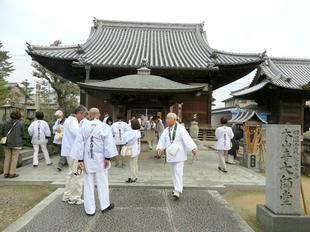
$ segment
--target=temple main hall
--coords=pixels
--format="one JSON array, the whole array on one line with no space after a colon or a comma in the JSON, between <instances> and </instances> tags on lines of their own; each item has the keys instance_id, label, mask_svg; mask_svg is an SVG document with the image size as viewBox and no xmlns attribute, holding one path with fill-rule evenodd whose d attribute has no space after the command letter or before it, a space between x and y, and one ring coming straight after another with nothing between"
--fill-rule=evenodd
<instances>
[{"instance_id":1,"label":"temple main hall","mask_svg":"<svg viewBox=\"0 0 310 232\"><path fill-rule=\"evenodd\" d=\"M71 46L39 46L28 44L27 52L32 59L51 71L79 85L81 89L80 102L88 107L98 107L103 114L108 113L115 119L120 116L128 119L137 114L159 115L163 117L166 113L172 111L178 114L179 118L187 125L191 121L193 114L196 114L200 127L208 128L211 124L212 91L247 75L266 59L265 52L253 54L245 53L235 53L218 50L213 48L209 45L203 24L132 22L114 21L94 19L88 38L84 43Z\"/></svg>"}]
</instances>

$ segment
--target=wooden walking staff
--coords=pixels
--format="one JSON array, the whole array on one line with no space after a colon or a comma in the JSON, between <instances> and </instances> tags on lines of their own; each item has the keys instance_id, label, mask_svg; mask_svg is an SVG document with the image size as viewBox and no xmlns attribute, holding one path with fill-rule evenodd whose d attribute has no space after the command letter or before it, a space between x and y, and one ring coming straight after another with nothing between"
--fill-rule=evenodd
<instances>
[{"instance_id":1,"label":"wooden walking staff","mask_svg":"<svg viewBox=\"0 0 310 232\"><path fill-rule=\"evenodd\" d=\"M300 186L301 194L302 198L303 206L306 216L308 213L307 212L307 208L305 198L303 188L302 181L301 179Z\"/></svg>"}]
</instances>

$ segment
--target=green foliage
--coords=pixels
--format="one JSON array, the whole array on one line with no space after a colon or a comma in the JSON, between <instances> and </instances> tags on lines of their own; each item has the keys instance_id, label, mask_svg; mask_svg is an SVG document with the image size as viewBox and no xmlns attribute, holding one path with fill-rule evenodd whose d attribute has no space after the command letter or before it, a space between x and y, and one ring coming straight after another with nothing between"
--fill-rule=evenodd
<instances>
[{"instance_id":1,"label":"green foliage","mask_svg":"<svg viewBox=\"0 0 310 232\"><path fill-rule=\"evenodd\" d=\"M4 148L1 144L0 147L0 160L4 159ZM4 124L0 123L0 138L2 138L3 134L3 128Z\"/></svg>"},{"instance_id":2,"label":"green foliage","mask_svg":"<svg viewBox=\"0 0 310 232\"><path fill-rule=\"evenodd\" d=\"M3 104L4 100L9 97L9 91L6 85L5 77L8 77L11 72L14 71L12 63L9 62L10 56L9 56L7 51L1 51L3 45L0 41L0 104Z\"/></svg>"},{"instance_id":3,"label":"green foliage","mask_svg":"<svg viewBox=\"0 0 310 232\"><path fill-rule=\"evenodd\" d=\"M79 89L77 85L50 71L45 68L41 65L35 62L33 62L32 66L34 67L33 76L43 80L46 80L48 84L45 84L45 88L43 85L43 91L47 92L48 86L49 85L55 92L57 96L57 100L60 110L62 110L65 114L66 115L70 114L74 108L78 103ZM57 46L61 45L61 41L57 40L50 46ZM43 95L44 97L44 92Z\"/></svg>"},{"instance_id":4,"label":"green foliage","mask_svg":"<svg viewBox=\"0 0 310 232\"><path fill-rule=\"evenodd\" d=\"M12 63L9 62L10 56L8 55L8 51L1 51L3 45L0 41L0 80L4 80L5 77L8 77L11 72L14 71Z\"/></svg>"},{"instance_id":5,"label":"green foliage","mask_svg":"<svg viewBox=\"0 0 310 232\"><path fill-rule=\"evenodd\" d=\"M21 84L20 88L21 86L21 93L24 95L25 99L25 104L27 104L29 99L31 98L32 95L33 97L33 92L34 88L32 87L30 87L30 83L28 79L25 79L24 81L19 84Z\"/></svg>"},{"instance_id":6,"label":"green foliage","mask_svg":"<svg viewBox=\"0 0 310 232\"><path fill-rule=\"evenodd\" d=\"M7 82L4 80L0 80L0 104L2 105L4 103L5 99L9 97L10 92L7 86Z\"/></svg>"}]
</instances>

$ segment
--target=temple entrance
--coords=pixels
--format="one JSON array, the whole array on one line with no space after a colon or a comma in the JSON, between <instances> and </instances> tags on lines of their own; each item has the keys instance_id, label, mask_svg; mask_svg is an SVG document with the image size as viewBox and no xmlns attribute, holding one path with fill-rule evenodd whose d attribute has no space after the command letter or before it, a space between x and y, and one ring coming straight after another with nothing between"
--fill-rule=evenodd
<instances>
[{"instance_id":1,"label":"temple entrance","mask_svg":"<svg viewBox=\"0 0 310 232\"><path fill-rule=\"evenodd\" d=\"M166 114L172 111L182 116L182 108L178 107L175 109L174 105L182 105L183 102L189 99L198 101L202 100L206 101L206 99L201 99L201 96L208 96L204 93L209 91L206 88L206 84L192 85L176 82L160 76L152 75L150 69L144 66L138 69L136 74L128 75L105 81L93 81L78 83L82 90L89 96L80 102L88 107L99 105L104 105L105 112L112 116L115 119L120 117L124 120L128 121L134 116L137 118L147 116L159 116L163 119ZM207 104L202 103L201 115L206 114ZM183 115L182 119L191 117L191 112L187 115ZM198 111L201 107L197 107Z\"/></svg>"},{"instance_id":2,"label":"temple entrance","mask_svg":"<svg viewBox=\"0 0 310 232\"><path fill-rule=\"evenodd\" d=\"M151 109L145 108L130 108L130 106L127 110L127 121L131 119L131 118L135 116L136 117L141 117L141 116L145 117L145 119L155 116L160 116L158 117L163 118L163 112L161 108L149 108Z\"/></svg>"}]
</instances>

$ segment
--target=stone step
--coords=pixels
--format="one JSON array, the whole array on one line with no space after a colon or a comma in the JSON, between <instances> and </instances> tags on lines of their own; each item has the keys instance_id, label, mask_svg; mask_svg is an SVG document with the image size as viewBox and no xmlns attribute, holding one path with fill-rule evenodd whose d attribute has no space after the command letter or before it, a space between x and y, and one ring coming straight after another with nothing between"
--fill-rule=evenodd
<instances>
[{"instance_id":1,"label":"stone step","mask_svg":"<svg viewBox=\"0 0 310 232\"><path fill-rule=\"evenodd\" d=\"M18 163L18 167L23 166L25 166L29 164L32 164L33 160L33 149L31 148L27 148L22 150L21 149L19 158ZM42 160L44 158L43 153L39 153L39 157L38 155L39 160Z\"/></svg>"}]
</instances>

